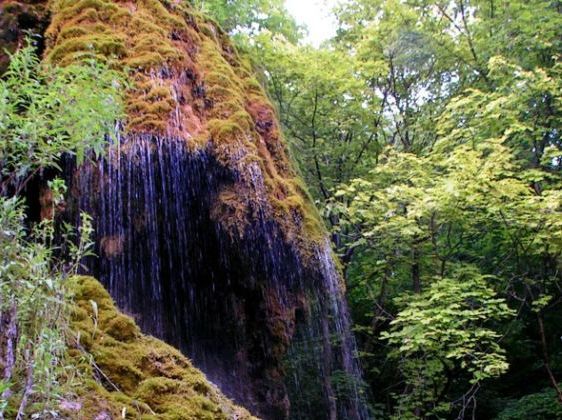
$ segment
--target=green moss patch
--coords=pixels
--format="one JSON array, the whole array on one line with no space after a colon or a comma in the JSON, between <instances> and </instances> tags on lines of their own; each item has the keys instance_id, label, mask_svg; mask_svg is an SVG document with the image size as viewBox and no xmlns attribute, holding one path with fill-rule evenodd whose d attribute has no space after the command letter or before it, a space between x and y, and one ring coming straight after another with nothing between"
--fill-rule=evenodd
<instances>
[{"instance_id":1,"label":"green moss patch","mask_svg":"<svg viewBox=\"0 0 562 420\"><path fill-rule=\"evenodd\" d=\"M132 3L107 0L54 0L49 4L54 18L46 33L48 44L46 58L49 62L60 65L66 65L88 59L95 59L110 63L114 67L130 73L131 82L128 93L127 110L129 116L128 129L133 132L166 134L175 104L172 98L172 82L157 75L164 69L181 68L188 65L189 59L181 42L192 44L193 31L182 18L167 8L158 0L145 0ZM159 94L154 93L155 88Z\"/></svg>"},{"instance_id":2,"label":"green moss patch","mask_svg":"<svg viewBox=\"0 0 562 420\"><path fill-rule=\"evenodd\" d=\"M189 360L175 349L154 338L142 335L132 318L120 313L101 284L91 277L77 277L70 280L69 288L74 294L69 337L69 359L78 370L73 389L76 394L73 401L63 401L60 406L68 417L76 419L112 418L149 419L253 419L251 415L224 397L215 386L208 382L203 374L192 366Z\"/></svg>"}]
</instances>

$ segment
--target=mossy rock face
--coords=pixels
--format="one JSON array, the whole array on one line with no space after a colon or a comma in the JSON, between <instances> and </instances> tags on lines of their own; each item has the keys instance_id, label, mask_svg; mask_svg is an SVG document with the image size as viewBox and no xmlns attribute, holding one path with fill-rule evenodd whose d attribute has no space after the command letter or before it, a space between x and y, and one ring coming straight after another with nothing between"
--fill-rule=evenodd
<instances>
[{"instance_id":1,"label":"mossy rock face","mask_svg":"<svg viewBox=\"0 0 562 420\"><path fill-rule=\"evenodd\" d=\"M263 214L280 224L287 241L295 244L304 256L314 255L314 249L325 242L326 233L317 211L304 190L290 161L273 106L253 74L250 64L240 57L227 35L211 20L195 13L185 1L142 0L135 3L111 0L51 0L52 23L47 31L46 61L63 66L91 57L108 62L113 67L127 72L130 80L127 104L127 129L130 136L151 134L156 136L184 140L190 148L211 150L217 160L235 175L237 193L234 198L226 191L220 195L212 215L236 237L242 236L255 214ZM223 202L220 197L229 198Z\"/></svg>"},{"instance_id":2,"label":"mossy rock face","mask_svg":"<svg viewBox=\"0 0 562 420\"><path fill-rule=\"evenodd\" d=\"M0 75L6 70L9 61L9 57L5 50L12 54L22 44L26 30L36 34L42 34L48 25L48 14L46 4L46 0L7 0L0 2Z\"/></svg>"},{"instance_id":3,"label":"mossy rock face","mask_svg":"<svg viewBox=\"0 0 562 420\"><path fill-rule=\"evenodd\" d=\"M240 57L225 33L212 21L193 12L186 1L165 0L50 0L52 21L47 33L46 61L56 65L66 65L93 58L107 62L111 67L123 72L127 79L126 119L120 160L135 163L135 145L160 145L163 151L182 142L186 147L181 153L197 159L203 156L211 188L204 191L195 186L207 229L220 235L218 243L230 250L234 262L241 257L248 262L235 288L225 284L225 296L232 299L231 315L239 323L233 331L249 319L253 322L240 340L226 343L239 360L242 381L248 383L248 393L232 378L232 388L224 387L225 391L264 413L279 413L279 418L289 412L283 363L294 333L297 309L309 306L293 288L309 288L326 280L324 250L329 244L321 219L291 162L274 109L247 61ZM81 344L75 347L91 353L104 375L97 373L107 392L149 404L150 410L135 409L141 414L169 418L221 418L213 401L201 401L200 396L207 394L204 378L188 364L185 358L139 334L127 316L104 318L105 311L114 312L112 303L95 284L84 282L76 292L82 303L75 311L75 326ZM144 330L160 334L161 324L152 329L150 308L143 304L147 290L140 290L127 302L132 312L141 314ZM102 256L111 257L130 252L129 244L121 241L121 233L112 232L100 240ZM275 265L286 260L295 265L287 268L291 284L280 284L278 289L270 287L278 278ZM273 261L267 265L253 255L245 255L253 238L264 238L263 261ZM244 309L246 298L238 295L248 291L254 294L255 307ZM177 404L179 400L196 395L198 401L188 407ZM142 231L144 217L131 217L135 230ZM155 402L147 399L152 389L165 389ZM95 309L90 300L96 301L100 317L93 322L92 314ZM164 281L176 288L175 280L155 278L151 275L150 281ZM187 333L177 345L188 351ZM136 290L136 273L125 293ZM183 320L193 308L188 308L177 317ZM231 364L228 360L221 368L228 373ZM207 293L205 285L193 285L201 289L202 296ZM100 182L99 173L92 173L94 182ZM170 340L175 331L160 335ZM179 298L173 306L188 305ZM119 291L111 290L120 301ZM209 262L223 264L223 259Z\"/></svg>"},{"instance_id":4,"label":"mossy rock face","mask_svg":"<svg viewBox=\"0 0 562 420\"><path fill-rule=\"evenodd\" d=\"M69 358L77 368L80 386L71 390L77 395L74 401L61 401L60 408L68 418L79 419L116 418L145 419L254 419L247 411L237 406L221 394L215 386L206 380L205 376L191 365L190 361L177 350L158 340L141 334L133 319L119 312L108 294L98 281L90 277L77 277L70 280L69 289L74 294L69 340Z\"/></svg>"},{"instance_id":5,"label":"mossy rock face","mask_svg":"<svg viewBox=\"0 0 562 420\"><path fill-rule=\"evenodd\" d=\"M186 44L193 45L194 31L189 28L185 20L165 7L159 0L144 0L133 3L108 0L51 0L52 21L46 33L48 47L45 60L58 65L67 65L87 59L95 59L107 62L117 69L128 70L132 80L127 94L128 128L131 132L149 132L161 135L166 134L173 109L172 78L157 75L162 69L183 68L189 67L190 58L179 45Z\"/></svg>"}]
</instances>

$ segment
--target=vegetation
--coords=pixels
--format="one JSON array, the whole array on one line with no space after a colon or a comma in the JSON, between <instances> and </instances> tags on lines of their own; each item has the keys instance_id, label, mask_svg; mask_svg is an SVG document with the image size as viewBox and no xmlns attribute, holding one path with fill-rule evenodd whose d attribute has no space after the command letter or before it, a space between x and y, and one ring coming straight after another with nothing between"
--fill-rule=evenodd
<instances>
[{"instance_id":1,"label":"vegetation","mask_svg":"<svg viewBox=\"0 0 562 420\"><path fill-rule=\"evenodd\" d=\"M100 417L181 419L186 418L250 418L249 414L232 404L197 371L183 355L155 339L143 336L132 319L118 312L108 294L95 279L76 276L83 258L90 255L92 226L88 214L82 214L80 231L58 221L67 188L61 178L51 180L42 203L41 221L34 222L27 217L24 195L31 180L42 172L59 170L61 159L72 157L79 163L103 154L116 129L117 121L124 117L122 92L125 85L121 73L95 61L87 60L82 64L56 68L40 64L33 46L29 44L10 57L10 64L0 83L0 166L1 170L0 227L0 418L96 418Z\"/></svg>"},{"instance_id":2,"label":"vegetation","mask_svg":"<svg viewBox=\"0 0 562 420\"><path fill-rule=\"evenodd\" d=\"M122 81L116 73L91 61L82 66L72 66L64 68L41 68L33 46L29 44L11 57L10 65L0 83L0 151L1 191L4 196L20 193L32 176L49 167L57 167L63 153L75 155L79 162L84 161L87 150L99 156L104 150L106 134L114 131L114 122L120 117L122 104L119 93Z\"/></svg>"},{"instance_id":3,"label":"vegetation","mask_svg":"<svg viewBox=\"0 0 562 420\"><path fill-rule=\"evenodd\" d=\"M308 242L322 238L323 229L281 142L282 129L294 158L321 211L342 264L367 384L373 395L372 409L378 418L562 418L562 349L557 328L562 320L562 139L561 3L556 1L405 0L351 0L340 3L333 12L339 21L337 35L316 49L302 42L304 32L287 13L281 1L141 1L134 15L124 4L107 0L51 1L54 19L47 33L46 61L63 67L41 66L29 45L15 55L0 84L0 258L0 370L0 416L41 415L61 401L76 372L91 378L99 368L115 388L108 392L93 380L90 385L115 416L123 406L129 413L178 416L212 416L221 411L220 399L180 357L167 348L162 350L175 364L163 372L145 373L146 346L161 347L140 334L129 318L117 314L108 297L91 278L75 279L76 306L68 305L68 280L77 270L80 258L88 252L89 217L85 216L80 233L63 232L68 239L60 250L53 248L53 221L66 186L58 180L52 181L49 217L35 227L26 224L21 197L30 179L48 168L56 168L63 154L75 155L79 161L102 152L116 121L127 114L129 131L192 139L196 147L213 146L221 163L240 172L241 183L221 192L214 216L233 229L241 229L257 188L265 188L276 219L304 226L302 230L286 229L287 240ZM188 407L176 405L178 398L190 398L198 388L209 396ZM251 165L258 165L265 175L262 186L251 179ZM80 332L67 352L71 322ZM179 106L189 119L173 120ZM81 368L68 371L68 357ZM225 31L199 13L209 13ZM176 99L184 94L192 109ZM227 33L234 37L237 49L229 42Z\"/></svg>"},{"instance_id":4,"label":"vegetation","mask_svg":"<svg viewBox=\"0 0 562 420\"><path fill-rule=\"evenodd\" d=\"M333 242L342 260L366 378L374 396L373 410L383 418L558 418L561 401L562 352L556 330L560 321L562 177L560 31L562 20L559 2L404 1L354 0L343 2L333 10L338 20L338 34L317 49L302 43L298 30L288 36L281 30L269 26L237 37L239 48L252 58L273 101L295 158L332 233Z\"/></svg>"},{"instance_id":5,"label":"vegetation","mask_svg":"<svg viewBox=\"0 0 562 420\"><path fill-rule=\"evenodd\" d=\"M299 28L295 21L288 16L284 4L283 0L211 0L188 0L193 8L213 17L220 25L224 30L231 33L235 36L240 34L240 39L246 36L252 36L266 30L276 33L282 34L293 42L298 40L303 28Z\"/></svg>"},{"instance_id":6,"label":"vegetation","mask_svg":"<svg viewBox=\"0 0 562 420\"><path fill-rule=\"evenodd\" d=\"M55 230L53 217L62 203L66 187L60 179L51 180L49 199L45 201L46 218L32 227L26 221L24 204L20 196L33 176L46 169L57 168L63 153L75 156L78 162L85 160L86 152L99 155L104 148L106 135L113 131L116 116L121 115L121 100L119 94L119 78L108 69L93 62L83 66L72 66L61 70L41 66L30 43L13 55L4 77L0 82L0 161L1 177L0 218L2 229L0 237L0 317L2 328L0 332L0 368L2 375L0 382L0 415L19 419L33 412L37 416L47 416L62 393L63 382L71 373L65 361L65 330L68 326L66 279L77 271L81 259L90 252L89 236L92 230L88 215L82 215L82 226L77 236L68 225L62 231L62 247L55 247ZM62 253L66 254L63 259L56 257Z\"/></svg>"}]
</instances>

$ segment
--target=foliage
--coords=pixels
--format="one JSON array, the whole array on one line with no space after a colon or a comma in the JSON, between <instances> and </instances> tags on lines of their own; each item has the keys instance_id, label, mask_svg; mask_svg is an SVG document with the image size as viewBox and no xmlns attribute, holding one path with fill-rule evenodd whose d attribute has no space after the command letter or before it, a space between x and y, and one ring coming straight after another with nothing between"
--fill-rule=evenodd
<instances>
[{"instance_id":1,"label":"foliage","mask_svg":"<svg viewBox=\"0 0 562 420\"><path fill-rule=\"evenodd\" d=\"M460 333L468 347L470 338L484 347L488 338L500 339L493 331L489 337L469 328L462 322L475 320L474 314L463 309L457 323L441 324L435 319L424 319L423 306L434 302L433 295L443 307L428 309L452 311L450 299L463 299L464 287L480 289L479 282L480 274L469 276L458 274L475 264L486 273L501 276L495 283L496 291L505 287L516 288L520 278L504 278L506 266L498 266L516 247L527 253L527 258L542 257L546 249L554 255L559 254L562 235L560 220L560 191L551 191L538 195L528 185L525 172L519 172L512 154L500 141L480 143L477 147L459 146L451 154L434 154L429 157L419 157L402 152L386 151L369 177L358 179L336 192L338 199L328 208L337 212L340 223L336 228L347 233L350 247L360 250L371 262L361 266L363 276L351 284L351 299L374 299L378 306L372 325L378 328L390 318L381 306L391 309L386 303L389 294L405 289L423 293L418 298L410 296L407 312L400 312L391 324L405 324L403 334L411 338L418 327L421 335L430 334L433 325L451 338ZM433 370L427 370L428 354L419 359L405 346L400 334L391 328L392 336L390 355L402 355L401 367L407 383L417 377L421 365L431 389L445 389L446 378L439 358L433 358ZM439 412L449 406L438 407L440 392L424 394L427 388L418 383L410 384L418 395L413 395L416 407L431 400ZM492 354L502 353L488 341L490 352L482 356L487 362L498 361ZM446 340L439 336L435 342L445 346L443 353L448 353ZM403 395L411 395L408 391L399 398L400 405L412 403ZM555 293L556 282L552 282L546 293ZM473 375L469 363L459 368ZM460 349L459 342L452 342L450 347ZM381 279L378 285L371 284L373 278ZM495 319L491 312L484 317L489 320Z\"/></svg>"},{"instance_id":2,"label":"foliage","mask_svg":"<svg viewBox=\"0 0 562 420\"><path fill-rule=\"evenodd\" d=\"M54 255L56 248L52 246L54 238L54 229L52 220L44 221L34 229L29 238L23 227L24 219L24 208L18 198L0 198L0 223L2 227L0 242L1 252L0 281L0 313L6 330L3 334L5 348L0 352L3 356L0 361L4 374L4 387L1 398L3 408L0 414L9 406L10 401L17 404L17 418L22 417L30 401L39 402L42 410L47 409L61 393L60 380L67 372L64 357L66 347L64 331L67 314L65 304L67 299L64 282L68 275L76 272L83 257L88 255L92 245L88 241L92 228L87 215L83 215L80 239L77 244L70 242L71 254L64 264L64 268L56 262ZM71 236L72 232L68 231L67 235Z\"/></svg>"},{"instance_id":3,"label":"foliage","mask_svg":"<svg viewBox=\"0 0 562 420\"><path fill-rule=\"evenodd\" d=\"M498 414L502 402L524 392L534 395L549 384L562 399L557 379L562 373L556 326L560 321L562 245L561 204L562 169L560 127L562 122L559 26L562 22L560 4L548 1L425 1L353 0L339 3L334 12L339 22L337 35L317 50L265 32L255 36L249 50L279 111L283 127L302 172L323 212L342 260L366 374L375 396L375 404L388 416L439 417ZM473 306L456 312L446 304L462 305L473 292L488 302L481 318L471 320ZM434 332L438 337L432 346L405 348L404 343ZM482 346L481 358L462 361L473 344ZM452 349L467 350L456 358L443 357ZM471 362L495 368L486 373ZM505 316L516 310L516 319Z\"/></svg>"},{"instance_id":4,"label":"foliage","mask_svg":"<svg viewBox=\"0 0 562 420\"><path fill-rule=\"evenodd\" d=\"M562 418L562 406L557 400L555 391L552 389L546 389L541 392L527 395L517 400L509 401L504 408L499 414L497 420L511 420L528 419L532 418L542 420Z\"/></svg>"},{"instance_id":5,"label":"foliage","mask_svg":"<svg viewBox=\"0 0 562 420\"><path fill-rule=\"evenodd\" d=\"M28 177L41 168L57 166L57 161L63 153L75 155L79 162L83 161L87 150L91 150L97 155L101 154L106 141L105 135L114 131L114 121L120 117L122 105L120 101L121 76L102 65L91 62L85 65L43 70L34 51L34 47L29 44L10 57L11 61L4 78L0 82L0 165L2 180L2 190L5 195L10 187L20 192Z\"/></svg>"},{"instance_id":6,"label":"foliage","mask_svg":"<svg viewBox=\"0 0 562 420\"><path fill-rule=\"evenodd\" d=\"M495 239L507 247L513 246L513 235L524 244L533 244L529 251L535 250L540 253L548 243L554 255L560 250L561 226L559 222L560 202L560 191L550 190L537 194L529 185L528 180L536 171L520 171L510 150L499 140L480 143L476 146L458 146L449 154L433 154L429 157L421 157L388 149L368 177L355 179L334 194L341 199L334 201L330 208L342 216L339 228L358 228L354 234L349 233L349 239L354 241L351 245L377 244L381 251L388 247L398 260L402 255L410 263L407 251L413 245L432 248L438 264L430 271L443 275L457 248L471 244L460 243L455 247L450 242L452 233L474 240L477 245L473 252L479 252L487 234L496 235L499 228L505 236Z\"/></svg>"},{"instance_id":7,"label":"foliage","mask_svg":"<svg viewBox=\"0 0 562 420\"><path fill-rule=\"evenodd\" d=\"M301 35L301 30L293 19L288 14L285 8L283 0L190 0L190 3L197 9L203 12L216 20L224 30L234 35L238 34L252 37L265 30L274 33L282 35L292 42L297 42Z\"/></svg>"},{"instance_id":8,"label":"foliage","mask_svg":"<svg viewBox=\"0 0 562 420\"><path fill-rule=\"evenodd\" d=\"M334 51L317 50L311 47L298 47L282 38L267 33L256 37L251 56L259 57L259 64L262 68L269 93L277 105L282 125L295 157L303 172L303 176L317 198L327 200L331 195L331 190L339 183L348 181L351 175L360 173L365 161L361 158L376 153L379 147L377 135L373 129L378 120L371 115L371 107L376 107L378 100L364 86L362 80L350 77L354 70L354 61L344 54Z\"/></svg>"},{"instance_id":9,"label":"foliage","mask_svg":"<svg viewBox=\"0 0 562 420\"><path fill-rule=\"evenodd\" d=\"M453 278L439 279L421 294L415 295L406 295L397 299L398 306L403 308L392 322L390 330L381 335L394 349L388 356L397 358L409 392L398 397L397 418L408 418L408 413L417 412L420 416L446 414L450 409L449 404L440 402L440 395L447 390L453 377L459 369L467 370L473 386L488 378L497 377L508 369L504 350L498 345L499 333L485 326L495 321L499 321L513 314L503 299L496 297L494 290L489 287L485 277L473 270L463 269Z\"/></svg>"},{"instance_id":10,"label":"foliage","mask_svg":"<svg viewBox=\"0 0 562 420\"><path fill-rule=\"evenodd\" d=\"M110 132L114 130L115 118L121 116L120 79L111 70L92 62L84 66L61 69L42 68L32 46L28 45L12 56L5 78L0 81L0 166L2 170L2 192L0 198L0 319L2 326L0 333L0 367L2 371L0 414L19 419L32 413L37 418L51 415L54 402L61 397L63 379L69 373L65 361L68 294L65 289L65 279L78 271L81 259L91 252L90 236L92 231L90 218L83 213L79 235L66 225L61 233L63 250L55 245L55 224L53 218L47 218L31 228L26 220L24 201L19 196L33 175L44 169L56 167L63 153L75 156L80 163L87 153L101 154ZM66 187L59 178L49 182L51 192L50 213L54 215L62 203Z\"/></svg>"},{"instance_id":11,"label":"foliage","mask_svg":"<svg viewBox=\"0 0 562 420\"><path fill-rule=\"evenodd\" d=\"M546 71L541 68L528 70L502 56L496 56L491 58L487 66L489 80L495 87L492 91L476 88L469 88L450 102L440 120L439 129L440 138L437 145L438 149L449 149L463 143L476 143L491 139L501 139L514 151L524 167L530 167L543 170L542 175L536 171L534 175L537 181L545 182L547 190L556 178L547 172L560 170L560 137L558 129L562 120L562 113L560 106L562 99L559 66Z\"/></svg>"}]
</instances>

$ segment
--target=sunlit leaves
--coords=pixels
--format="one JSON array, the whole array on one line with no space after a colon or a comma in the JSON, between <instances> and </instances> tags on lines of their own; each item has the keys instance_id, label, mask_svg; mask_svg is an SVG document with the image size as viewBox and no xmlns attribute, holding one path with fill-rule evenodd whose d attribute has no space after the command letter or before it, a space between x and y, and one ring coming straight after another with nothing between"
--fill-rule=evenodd
<instances>
[{"instance_id":1,"label":"sunlit leaves","mask_svg":"<svg viewBox=\"0 0 562 420\"><path fill-rule=\"evenodd\" d=\"M495 297L495 293L486 283L486 279L475 273L468 276L460 273L458 278L437 280L423 294L405 296L399 299L399 304L405 307L391 323L392 331L384 333L383 337L396 346L396 355L415 356L419 353L429 354L434 353L434 357L442 356L447 359L456 360L471 365L471 369L479 370L483 373L495 371L491 366L486 367L490 361L485 359L480 360L476 358L483 355L482 350L488 348L494 352L498 352L496 365L501 365L505 371L505 360L496 341L499 337L499 333L481 326L485 322L502 319L513 314L504 301Z\"/></svg>"},{"instance_id":2,"label":"sunlit leaves","mask_svg":"<svg viewBox=\"0 0 562 420\"><path fill-rule=\"evenodd\" d=\"M221 26L226 31L233 35L240 35L244 37L248 36L252 37L263 31L268 31L273 33L282 35L292 42L296 42L302 34L302 29L298 26L293 18L287 13L283 0L190 0L191 4L216 20Z\"/></svg>"},{"instance_id":3,"label":"sunlit leaves","mask_svg":"<svg viewBox=\"0 0 562 420\"><path fill-rule=\"evenodd\" d=\"M32 46L28 45L12 56L10 64L4 78L0 80L0 169L4 178L4 188L11 185L19 189L29 172L43 167L56 166L62 153L72 154L76 156L79 162L83 161L87 152L92 151L96 156L101 154L107 142L107 137L115 133L115 125L123 116L121 96L124 82L119 74L97 63L92 62L84 65L50 69L39 63Z\"/></svg>"},{"instance_id":4,"label":"sunlit leaves","mask_svg":"<svg viewBox=\"0 0 562 420\"><path fill-rule=\"evenodd\" d=\"M447 278L439 279L420 295L409 294L397 299L399 306L403 308L392 322L390 330L382 333L382 338L388 341L393 348L390 357L398 359L400 367L407 383L415 388L407 398L404 394L399 400L399 410L418 410L427 415L448 411L449 406L438 403L438 395L447 384L447 376L458 369L466 370L471 376L470 382L475 384L488 378L495 377L505 372L508 367L504 351L498 344L500 334L486 325L514 315L503 299L496 297L496 293L487 283L494 279L488 279L472 269L457 271L455 278Z\"/></svg>"},{"instance_id":5,"label":"sunlit leaves","mask_svg":"<svg viewBox=\"0 0 562 420\"><path fill-rule=\"evenodd\" d=\"M526 70L503 57L495 56L488 62L489 78L495 86L494 91L472 88L467 89L449 103L438 124L440 137L436 146L439 150L450 149L459 144L466 143L472 144L493 139L500 139L514 151L517 157L524 159L528 166L542 164L547 166L560 165L556 157L561 147L558 127L562 118L560 110L562 85L559 78L549 76L543 69ZM551 158L542 158L547 149Z\"/></svg>"}]
</instances>

